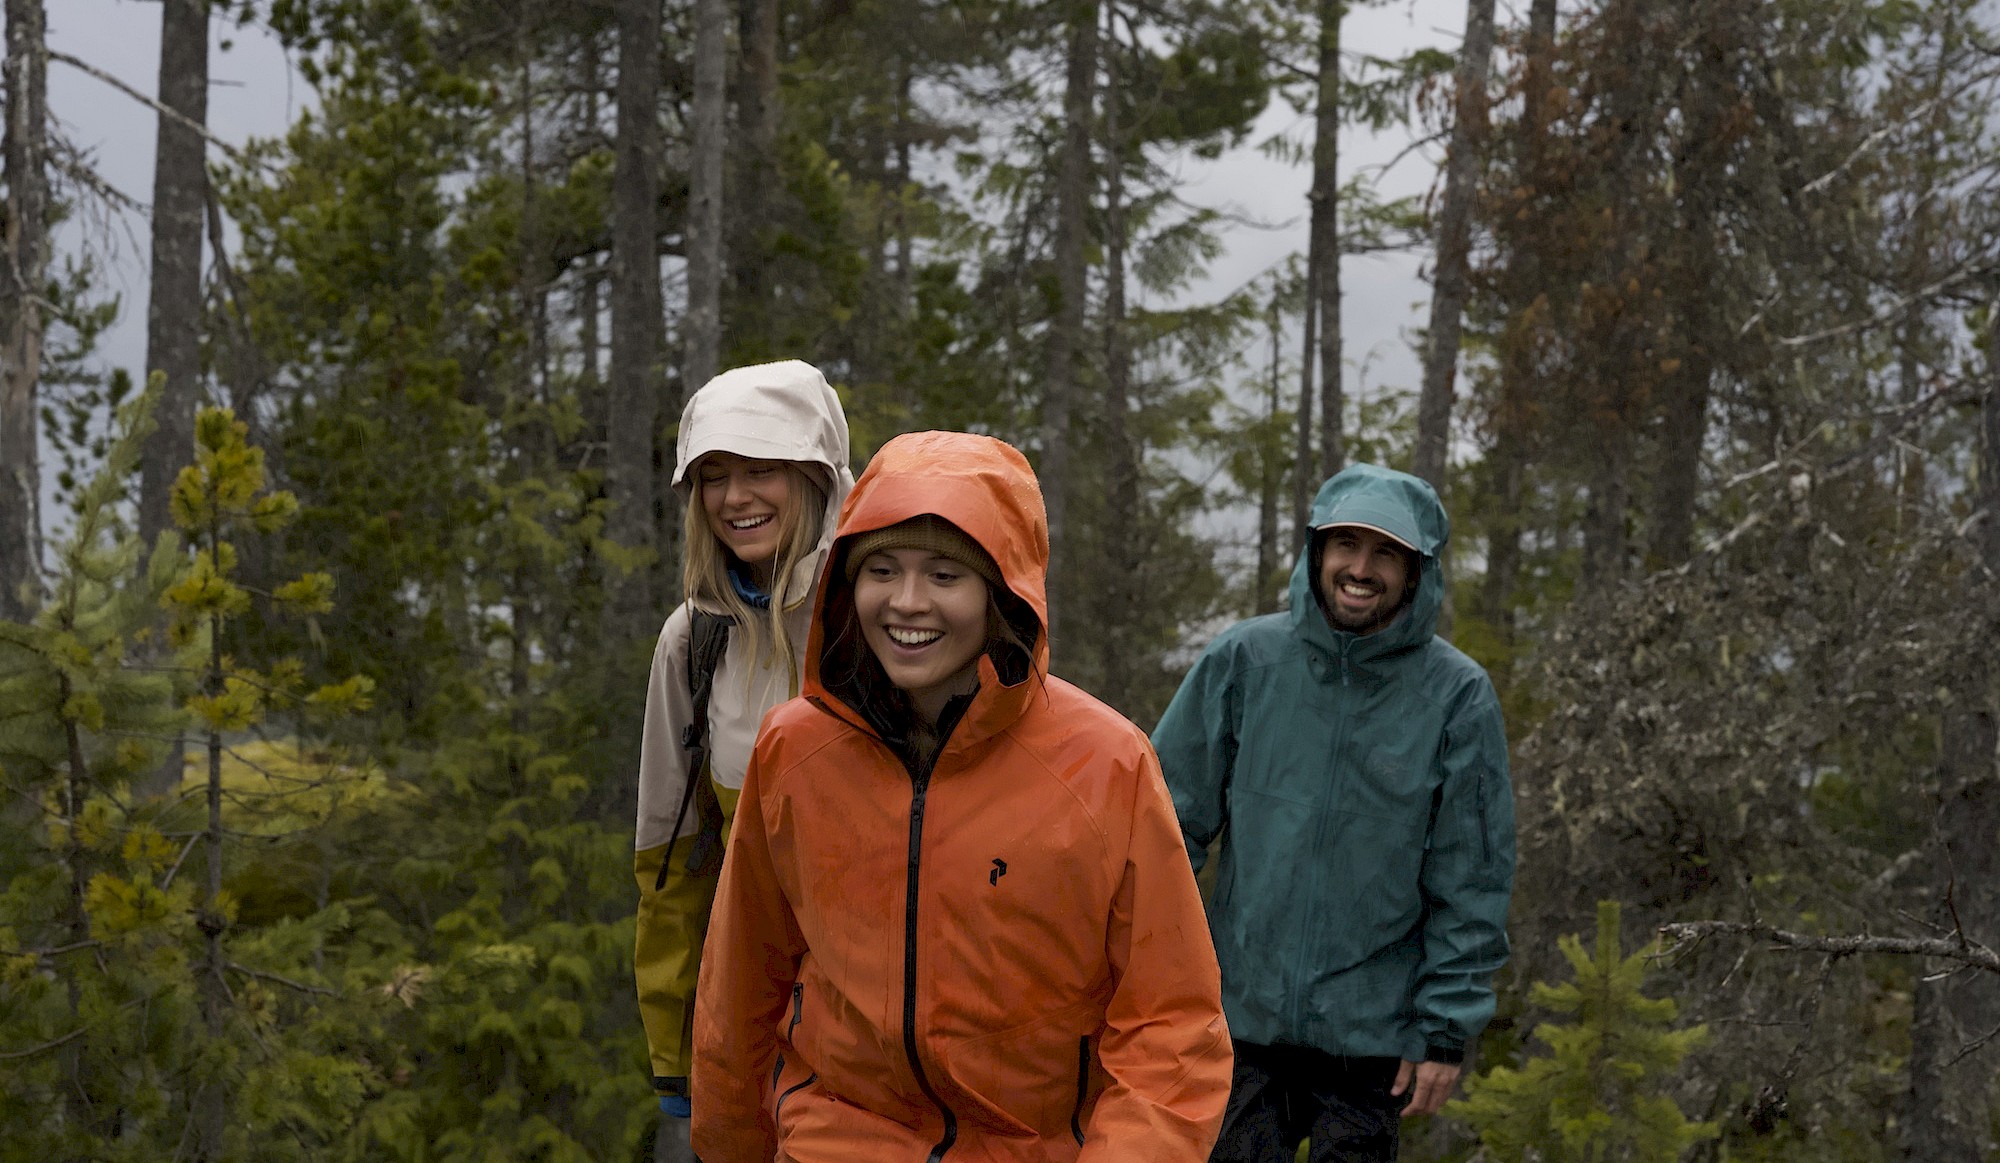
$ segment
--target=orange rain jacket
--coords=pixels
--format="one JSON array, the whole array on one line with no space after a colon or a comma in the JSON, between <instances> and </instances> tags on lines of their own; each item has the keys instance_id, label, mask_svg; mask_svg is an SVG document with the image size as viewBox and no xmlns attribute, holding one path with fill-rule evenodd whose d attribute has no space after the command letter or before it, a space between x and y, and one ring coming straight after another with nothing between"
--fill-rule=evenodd
<instances>
[{"instance_id":1,"label":"orange rain jacket","mask_svg":"<svg viewBox=\"0 0 2000 1163\"><path fill-rule=\"evenodd\" d=\"M842 509L840 539L932 512L954 522L982 545L1040 624L1026 681L1003 686L989 654L979 660L979 687L925 779L912 774L858 712L821 682L829 597L847 584L838 540L817 594L803 693L768 716L743 786L703 960L694 1026L693 1144L706 1163L1066 1160L1202 1163L1216 1138L1228 1095L1232 1059L1214 952L1169 797L1145 734L1104 704L1047 672L1047 524L1037 483L1021 453L993 439L954 432L898 436L878 453Z\"/></svg>"}]
</instances>

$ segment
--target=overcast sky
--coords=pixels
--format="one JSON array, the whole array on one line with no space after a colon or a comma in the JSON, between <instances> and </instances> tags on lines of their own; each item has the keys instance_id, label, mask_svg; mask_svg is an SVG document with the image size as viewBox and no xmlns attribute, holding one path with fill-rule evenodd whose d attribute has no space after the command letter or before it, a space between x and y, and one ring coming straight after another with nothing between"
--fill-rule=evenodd
<instances>
[{"instance_id":1,"label":"overcast sky","mask_svg":"<svg viewBox=\"0 0 2000 1163\"><path fill-rule=\"evenodd\" d=\"M1232 208L1249 220L1273 224L1271 229L1239 227L1229 231L1226 255L1213 266L1206 291L1217 293L1236 288L1304 246L1307 169L1279 164L1247 147L1212 163L1186 163L1188 199ZM1413 389L1418 367L1408 348L1409 331L1421 323L1429 290L1417 278L1418 255L1351 257L1343 269L1349 390ZM280 134L308 101L311 90L292 70L276 44L261 32L214 22L208 125L217 136L230 142ZM89 151L106 180L143 205L151 196L155 116L132 98L58 60L49 67L49 106L69 139ZM161 5L153 0L59 0L48 13L50 47L81 59L149 95L156 91ZM147 225L143 214L126 214L110 232L83 219L64 224L55 241L60 252L91 244L112 261L111 288L122 295L122 314L100 350L104 364L137 370L143 360L147 282ZM1342 30L1347 51L1390 57L1422 42L1454 48L1462 30L1464 0L1394 0L1351 13ZM1358 166L1380 167L1406 148L1406 137L1349 130L1342 144L1344 177ZM1433 177L1436 158L1410 155L1380 182L1385 197L1424 191ZM1256 141L1278 132L1309 133L1309 128L1288 106L1276 102L1260 122Z\"/></svg>"}]
</instances>

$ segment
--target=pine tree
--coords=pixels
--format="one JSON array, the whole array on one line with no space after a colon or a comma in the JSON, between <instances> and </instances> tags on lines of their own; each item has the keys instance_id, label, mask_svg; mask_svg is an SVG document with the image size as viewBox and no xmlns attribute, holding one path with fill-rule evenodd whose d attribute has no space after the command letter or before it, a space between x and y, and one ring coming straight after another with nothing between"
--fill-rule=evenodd
<instances>
[{"instance_id":1,"label":"pine tree","mask_svg":"<svg viewBox=\"0 0 2000 1163\"><path fill-rule=\"evenodd\" d=\"M1499 1065L1467 1082L1468 1098L1448 1104L1445 1112L1471 1122L1487 1150L1506 1163L1674 1163L1685 1147L1716 1136L1714 1123L1689 1123L1672 1098L1657 1092L1662 1079L1708 1036L1705 1026L1673 1030L1677 1007L1671 998L1648 998L1642 990L1646 953L1622 954L1619 941L1620 905L1610 900L1599 902L1595 953L1586 952L1578 935L1563 936L1558 943L1576 973L1575 982L1555 987L1536 983L1533 1004L1574 1018L1570 1024L1542 1023L1534 1035L1550 1049L1518 1070Z\"/></svg>"},{"instance_id":2,"label":"pine tree","mask_svg":"<svg viewBox=\"0 0 2000 1163\"><path fill-rule=\"evenodd\" d=\"M137 569L143 546L118 519L125 482L135 471L159 386L121 408L103 469L75 497L73 533L57 547L51 595L30 623L0 622L0 780L11 806L0 818L0 1061L8 1063L0 1090L0 1117L13 1158L119 1158L96 1149L116 1131L134 1140L167 1109L160 1073L175 1058L172 1032L187 1006L177 982L181 938L188 929L188 886L174 883L177 849L158 819L134 813L126 794L131 778L159 763L161 739L178 728L172 670L139 665L139 652L159 628L159 601L183 568L177 539L167 533Z\"/></svg>"},{"instance_id":3,"label":"pine tree","mask_svg":"<svg viewBox=\"0 0 2000 1163\"><path fill-rule=\"evenodd\" d=\"M223 759L226 733L242 733L260 724L273 710L310 706L335 712L366 709L372 684L364 676L308 692L298 663L286 661L260 673L224 654L228 625L250 609L254 594L234 579L240 556L233 539L243 534L271 534L286 526L299 510L293 493L267 490L262 450L247 443L247 427L227 408L205 408L195 419L196 462L180 471L170 497L172 518L196 549L192 567L164 596L180 639L202 646L201 688L188 704L206 745L205 881L196 892L195 924L203 936L203 953L195 983L206 1041L195 1104L196 1159L223 1159L235 1063L244 1049L231 1031L232 1011L241 1008L227 978L232 971L257 979L258 972L231 961L223 941L235 918L235 901L224 889L225 840ZM264 597L281 609L300 616L316 616L332 610L332 576L316 571L281 586Z\"/></svg>"}]
</instances>

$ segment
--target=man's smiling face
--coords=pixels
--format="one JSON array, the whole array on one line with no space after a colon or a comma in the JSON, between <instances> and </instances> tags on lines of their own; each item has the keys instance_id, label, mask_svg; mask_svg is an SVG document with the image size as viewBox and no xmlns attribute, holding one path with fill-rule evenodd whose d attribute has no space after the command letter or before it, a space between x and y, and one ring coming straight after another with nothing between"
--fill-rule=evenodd
<instances>
[{"instance_id":1,"label":"man's smiling face","mask_svg":"<svg viewBox=\"0 0 2000 1163\"><path fill-rule=\"evenodd\" d=\"M1323 611L1333 628L1361 635L1373 634L1388 625L1407 600L1415 573L1414 552L1381 532L1364 526L1340 525L1323 530L1319 535L1318 590Z\"/></svg>"}]
</instances>

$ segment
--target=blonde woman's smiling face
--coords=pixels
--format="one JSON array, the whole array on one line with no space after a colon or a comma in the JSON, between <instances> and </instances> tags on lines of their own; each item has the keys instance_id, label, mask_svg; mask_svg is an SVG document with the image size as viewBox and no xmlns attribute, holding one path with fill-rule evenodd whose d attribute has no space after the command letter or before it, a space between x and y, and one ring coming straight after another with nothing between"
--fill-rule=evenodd
<instances>
[{"instance_id":1,"label":"blonde woman's smiling face","mask_svg":"<svg viewBox=\"0 0 2000 1163\"><path fill-rule=\"evenodd\" d=\"M788 508L796 499L792 475L784 461L747 458L734 453L718 451L703 456L695 467L696 484L710 531L731 554L750 567L759 581L768 583L768 575L779 548Z\"/></svg>"},{"instance_id":2,"label":"blonde woman's smiling face","mask_svg":"<svg viewBox=\"0 0 2000 1163\"><path fill-rule=\"evenodd\" d=\"M984 578L964 563L915 548L894 548L871 553L863 562L854 581L854 606L865 641L894 685L905 692L928 721L934 722L952 697L970 692L977 684L977 661L987 645L988 586Z\"/></svg>"}]
</instances>

